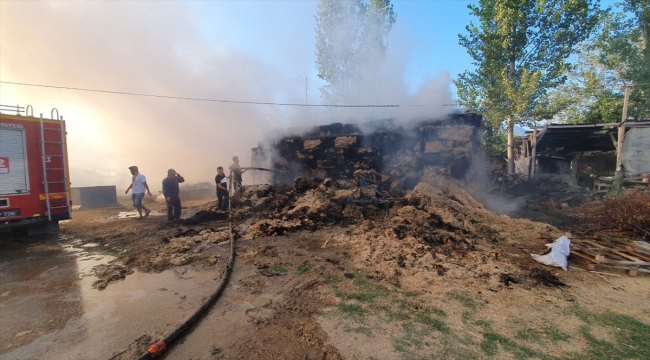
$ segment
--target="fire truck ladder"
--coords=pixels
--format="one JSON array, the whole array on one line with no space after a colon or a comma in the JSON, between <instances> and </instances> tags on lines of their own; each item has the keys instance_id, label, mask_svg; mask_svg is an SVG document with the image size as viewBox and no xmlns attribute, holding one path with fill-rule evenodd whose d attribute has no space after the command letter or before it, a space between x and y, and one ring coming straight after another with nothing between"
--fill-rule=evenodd
<instances>
[{"instance_id":1,"label":"fire truck ladder","mask_svg":"<svg viewBox=\"0 0 650 360\"><path fill-rule=\"evenodd\" d=\"M41 148L42 152L43 180L48 219L50 222L52 219L51 209L67 208L68 219L70 217L71 209L69 196L69 185L67 175L65 152L65 132L63 119L62 115L60 118L57 108L53 108L51 112L51 119L59 121L59 128L45 128L43 120L43 113L40 114ZM66 205L62 206L51 206L50 199L49 184L63 184L66 202ZM45 131L58 131L60 134L60 141L45 141ZM48 181L48 171L55 171L63 173L63 180L59 181ZM46 144L58 145L61 149L60 153L50 154L45 153ZM56 168L46 167L53 157L60 157L62 166L61 168ZM56 111L56 118L54 115Z\"/></svg>"}]
</instances>

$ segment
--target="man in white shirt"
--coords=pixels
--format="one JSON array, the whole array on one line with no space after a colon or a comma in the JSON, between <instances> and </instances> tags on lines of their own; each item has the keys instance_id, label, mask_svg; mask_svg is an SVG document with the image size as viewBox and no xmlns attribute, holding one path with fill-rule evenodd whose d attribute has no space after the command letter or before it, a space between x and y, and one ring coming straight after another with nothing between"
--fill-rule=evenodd
<instances>
[{"instance_id":1,"label":"man in white shirt","mask_svg":"<svg viewBox=\"0 0 650 360\"><path fill-rule=\"evenodd\" d=\"M137 210L139 215L138 220L143 219L142 212L143 208L145 212L144 218L150 215L151 210L146 208L142 202L143 198L145 194L145 190L151 197L151 193L147 183L146 178L143 174L139 173L137 166L130 166L129 169L132 175L132 182L125 192L126 195L132 188L132 195L133 205Z\"/></svg>"}]
</instances>

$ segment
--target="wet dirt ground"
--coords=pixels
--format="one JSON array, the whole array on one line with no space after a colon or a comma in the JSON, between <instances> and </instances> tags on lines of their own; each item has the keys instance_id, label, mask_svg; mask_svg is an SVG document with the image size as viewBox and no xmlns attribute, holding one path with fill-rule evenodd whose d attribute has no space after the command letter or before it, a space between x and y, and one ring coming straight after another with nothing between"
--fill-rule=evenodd
<instances>
[{"instance_id":1,"label":"wet dirt ground","mask_svg":"<svg viewBox=\"0 0 650 360\"><path fill-rule=\"evenodd\" d=\"M297 220L258 211L234 218L237 234L235 267L225 291L204 318L166 353L167 359L346 359L495 358L491 340L497 333L503 343L515 338L526 349L550 358L589 354L589 340L580 335L585 325L582 312L623 314L646 324L650 323L650 285L648 277L598 276L575 269L566 272L537 264L530 259L530 252L543 252L544 245L534 237L536 229L560 232L548 225L479 212L470 217L457 204L473 204L458 191L453 202L426 212L439 199L433 196L416 205L392 209L392 217L351 207L343 211L356 221L313 227L309 219ZM210 216L210 221L167 224L161 204L150 203L155 215L139 221L123 214L131 210L127 201L123 207L74 212L72 221L63 224L60 236L2 239L0 247L0 319L0 359L133 359L142 354L153 341L165 337L200 307L222 279L230 251L225 215L211 211L213 199L199 199L185 202L184 219ZM549 348L547 343L519 338L529 328L554 329L572 339ZM421 235L428 243L417 242L410 234L427 228L432 220L436 227ZM295 203L319 204L317 193L309 193ZM496 358L517 358L516 353L504 345ZM608 341L615 336L605 327L595 334ZM506 273L515 282L503 282ZM430 254L424 245L435 248ZM567 286L552 285L556 280ZM544 332L532 332L544 338Z\"/></svg>"},{"instance_id":2,"label":"wet dirt ground","mask_svg":"<svg viewBox=\"0 0 650 360\"><path fill-rule=\"evenodd\" d=\"M90 354L99 358L110 358L115 350L122 348L144 334L151 328L163 328L169 323L188 315L218 282L215 273L182 268L147 274L135 271L103 292L91 286L97 279L91 269L110 262L114 257L97 252L94 247L80 244L76 239L64 235L29 239L17 238L10 242L3 242L0 251L0 270L2 278L2 288L0 296L0 314L3 324L0 334L0 359L69 359L86 358Z\"/></svg>"}]
</instances>

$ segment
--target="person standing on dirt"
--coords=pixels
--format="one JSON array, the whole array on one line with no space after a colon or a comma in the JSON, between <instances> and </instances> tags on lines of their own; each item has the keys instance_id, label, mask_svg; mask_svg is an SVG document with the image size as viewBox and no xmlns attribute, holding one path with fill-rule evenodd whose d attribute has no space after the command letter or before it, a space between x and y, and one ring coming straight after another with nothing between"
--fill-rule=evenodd
<instances>
[{"instance_id":1,"label":"person standing on dirt","mask_svg":"<svg viewBox=\"0 0 650 360\"><path fill-rule=\"evenodd\" d=\"M143 219L142 210L146 211L144 217L148 217L151 212L143 203L143 199L145 194L145 189L149 196L152 195L150 191L144 175L140 173L137 166L131 166L127 169L129 169L132 175L132 182L129 186L125 192L125 194L128 194L129 190L132 190L132 196L133 206L136 208L139 215L138 220Z\"/></svg>"},{"instance_id":2,"label":"person standing on dirt","mask_svg":"<svg viewBox=\"0 0 650 360\"><path fill-rule=\"evenodd\" d=\"M162 182L162 190L166 201L167 209L167 215L170 222L180 219L181 213L181 201L179 195L179 183L185 182L184 178L173 169L169 169L167 177Z\"/></svg>"},{"instance_id":3,"label":"person standing on dirt","mask_svg":"<svg viewBox=\"0 0 650 360\"><path fill-rule=\"evenodd\" d=\"M251 149L251 166L253 169L252 175L253 184L256 185L260 182L264 181L262 177L256 170L255 168L259 168L263 166L266 160L266 156L260 143L259 142L257 147Z\"/></svg>"},{"instance_id":4,"label":"person standing on dirt","mask_svg":"<svg viewBox=\"0 0 650 360\"><path fill-rule=\"evenodd\" d=\"M233 196L239 195L242 191L242 174L247 170L242 170L239 164L239 160L237 156L233 156L233 164L229 168L231 172L233 179Z\"/></svg>"},{"instance_id":5,"label":"person standing on dirt","mask_svg":"<svg viewBox=\"0 0 650 360\"><path fill-rule=\"evenodd\" d=\"M227 184L228 179L224 172L224 168L220 166L216 168L218 173L215 177L216 188L216 192L218 200L218 206L220 210L225 211L228 209L229 196Z\"/></svg>"}]
</instances>

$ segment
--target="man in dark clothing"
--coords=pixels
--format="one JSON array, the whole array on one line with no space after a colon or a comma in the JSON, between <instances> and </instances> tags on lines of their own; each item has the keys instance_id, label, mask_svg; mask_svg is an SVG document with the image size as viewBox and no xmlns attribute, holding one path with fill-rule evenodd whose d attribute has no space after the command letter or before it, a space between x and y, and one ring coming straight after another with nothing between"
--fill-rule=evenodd
<instances>
[{"instance_id":1,"label":"man in dark clothing","mask_svg":"<svg viewBox=\"0 0 650 360\"><path fill-rule=\"evenodd\" d=\"M228 180L224 172L223 167L219 166L217 169L218 173L215 177L216 188L216 192L218 200L218 206L220 210L224 211L228 209L229 196L227 184Z\"/></svg>"},{"instance_id":2,"label":"man in dark clothing","mask_svg":"<svg viewBox=\"0 0 650 360\"><path fill-rule=\"evenodd\" d=\"M231 170L233 190L233 197L236 197L242 194L243 189L242 186L242 174L247 171L244 169L242 170L239 164L239 160L237 156L233 156L233 164L228 168Z\"/></svg>"},{"instance_id":3,"label":"man in dark clothing","mask_svg":"<svg viewBox=\"0 0 650 360\"><path fill-rule=\"evenodd\" d=\"M168 169L168 175L162 182L162 190L166 201L167 209L168 220L171 222L180 219L181 213L181 201L179 195L179 183L183 183L185 181L184 178L173 169Z\"/></svg>"}]
</instances>

